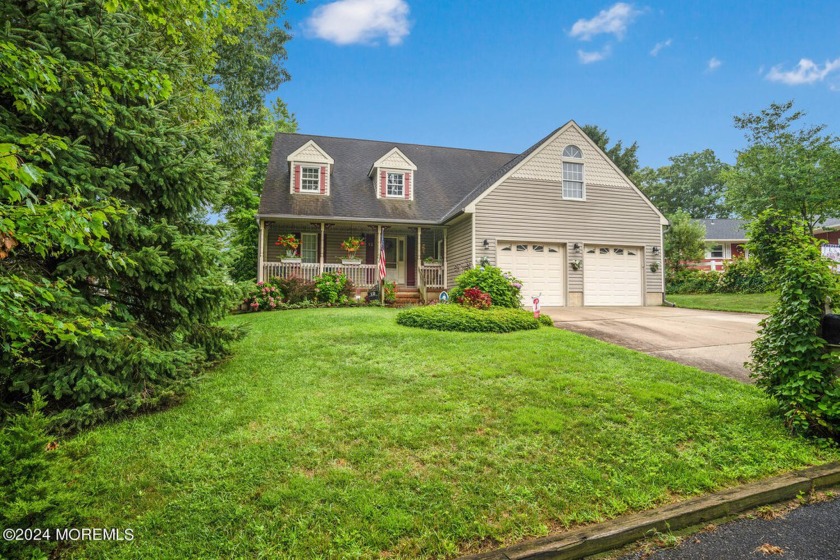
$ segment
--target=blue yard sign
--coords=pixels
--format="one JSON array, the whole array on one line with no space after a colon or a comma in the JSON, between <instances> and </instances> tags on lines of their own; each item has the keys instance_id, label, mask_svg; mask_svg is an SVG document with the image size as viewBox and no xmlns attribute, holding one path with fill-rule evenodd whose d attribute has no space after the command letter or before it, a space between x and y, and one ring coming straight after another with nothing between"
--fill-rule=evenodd
<instances>
[{"instance_id":1,"label":"blue yard sign","mask_svg":"<svg viewBox=\"0 0 840 560\"><path fill-rule=\"evenodd\" d=\"M449 295L446 291L442 291L439 296L439 299L441 303L448 303L449 299Z\"/></svg>"}]
</instances>

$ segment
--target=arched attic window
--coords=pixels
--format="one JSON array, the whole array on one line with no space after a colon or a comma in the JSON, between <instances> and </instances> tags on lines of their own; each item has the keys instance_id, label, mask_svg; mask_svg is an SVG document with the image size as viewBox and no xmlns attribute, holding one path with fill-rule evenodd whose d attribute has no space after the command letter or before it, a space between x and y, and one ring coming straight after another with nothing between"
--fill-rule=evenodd
<instances>
[{"instance_id":1,"label":"arched attic window","mask_svg":"<svg viewBox=\"0 0 840 560\"><path fill-rule=\"evenodd\" d=\"M583 154L579 147L572 145L567 145L563 151L563 198L573 200L584 200L585 198Z\"/></svg>"}]
</instances>

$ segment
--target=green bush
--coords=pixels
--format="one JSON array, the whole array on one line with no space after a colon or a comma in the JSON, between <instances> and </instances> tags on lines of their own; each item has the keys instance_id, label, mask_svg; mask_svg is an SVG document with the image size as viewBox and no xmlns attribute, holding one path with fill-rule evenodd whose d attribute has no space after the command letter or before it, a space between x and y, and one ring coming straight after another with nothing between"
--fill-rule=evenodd
<instances>
[{"instance_id":1,"label":"green bush","mask_svg":"<svg viewBox=\"0 0 840 560\"><path fill-rule=\"evenodd\" d=\"M517 308L521 307L520 296L521 282L512 276L503 272L500 268L491 266L480 266L468 270L459 275L455 280L455 286L451 291L450 296L456 301L464 296L465 290L476 287L490 296L492 305L498 307Z\"/></svg>"},{"instance_id":2,"label":"green bush","mask_svg":"<svg viewBox=\"0 0 840 560\"><path fill-rule=\"evenodd\" d=\"M553 327L554 323L550 316L549 316L542 314L539 317L539 322L541 326Z\"/></svg>"},{"instance_id":3,"label":"green bush","mask_svg":"<svg viewBox=\"0 0 840 560\"><path fill-rule=\"evenodd\" d=\"M667 293L676 294L738 293L763 293L775 289L771 277L758 267L755 259L745 259L739 258L725 263L723 271L709 271L686 269L675 272L669 269L666 274Z\"/></svg>"},{"instance_id":4,"label":"green bush","mask_svg":"<svg viewBox=\"0 0 840 560\"><path fill-rule=\"evenodd\" d=\"M72 526L74 520L70 513L80 497L72 492L66 482L62 480L62 473L67 473L56 452L51 450L51 439L47 432L47 420L42 413L44 402L36 391L26 412L12 416L0 430L0 509L0 528L11 529L38 528L42 529ZM55 543L48 541L20 541L0 539L0 558L45 558L55 547Z\"/></svg>"},{"instance_id":5,"label":"green bush","mask_svg":"<svg viewBox=\"0 0 840 560\"><path fill-rule=\"evenodd\" d=\"M277 287L280 291L284 302L288 304L297 304L306 301L314 301L315 297L315 283L298 277L281 278L277 277L269 280L267 284Z\"/></svg>"},{"instance_id":6,"label":"green bush","mask_svg":"<svg viewBox=\"0 0 840 560\"><path fill-rule=\"evenodd\" d=\"M322 303L346 303L352 296L354 292L353 285L343 273L337 272L333 273L329 272L325 272L314 279L314 293L315 301Z\"/></svg>"},{"instance_id":7,"label":"green bush","mask_svg":"<svg viewBox=\"0 0 840 560\"><path fill-rule=\"evenodd\" d=\"M821 336L821 324L825 302L837 298L840 293L837 276L833 273L829 261L821 257L819 242L805 232L804 223L783 231L777 231L775 236L750 236L757 247L765 243L772 247L759 247L758 254L768 257L760 262L777 276L780 293L779 301L766 319L761 321L759 335L752 345L752 360L749 365L758 385L777 401L788 425L795 432L830 438L840 443L840 380L838 374L840 359L828 350L825 340ZM778 214L766 212L758 218L753 231L765 224L771 225L777 221Z\"/></svg>"},{"instance_id":8,"label":"green bush","mask_svg":"<svg viewBox=\"0 0 840 560\"><path fill-rule=\"evenodd\" d=\"M482 310L451 304L439 304L430 306L410 308L400 311L397 316L397 323L406 326L445 331L488 332L502 333L539 328L539 322L531 313L524 310L499 307L492 307L486 310Z\"/></svg>"}]
</instances>

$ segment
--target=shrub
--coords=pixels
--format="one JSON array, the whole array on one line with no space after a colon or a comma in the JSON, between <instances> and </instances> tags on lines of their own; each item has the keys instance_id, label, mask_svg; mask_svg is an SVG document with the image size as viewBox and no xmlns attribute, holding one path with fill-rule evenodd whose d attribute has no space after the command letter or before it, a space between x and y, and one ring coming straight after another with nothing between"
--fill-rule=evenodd
<instances>
[{"instance_id":1,"label":"shrub","mask_svg":"<svg viewBox=\"0 0 840 560\"><path fill-rule=\"evenodd\" d=\"M353 285L343 273L337 272L334 273L326 272L314 279L314 295L315 301L323 303L345 303L350 299L354 292Z\"/></svg>"},{"instance_id":2,"label":"shrub","mask_svg":"<svg viewBox=\"0 0 840 560\"><path fill-rule=\"evenodd\" d=\"M542 314L539 317L539 322L541 326L553 327L554 323L550 316L549 316Z\"/></svg>"},{"instance_id":3,"label":"shrub","mask_svg":"<svg viewBox=\"0 0 840 560\"><path fill-rule=\"evenodd\" d=\"M752 345L752 360L749 364L758 385L777 401L788 425L793 431L831 438L840 443L840 381L838 377L839 358L826 348L826 343L821 337L821 322L826 300L838 297L838 279L833 273L829 261L821 257L819 243L805 232L804 224L777 232L775 239L765 239L774 246L762 254L766 256L761 262L770 268L778 280L780 291L779 301L767 318L761 321L759 335ZM778 221L776 213L766 212L756 220L760 223L753 231L765 224L771 226ZM757 244L764 242L761 235L750 238Z\"/></svg>"},{"instance_id":4,"label":"shrub","mask_svg":"<svg viewBox=\"0 0 840 560\"><path fill-rule=\"evenodd\" d=\"M464 295L457 300L460 304L482 310L490 308L492 304L492 300L489 295L478 288L469 288L464 291Z\"/></svg>"},{"instance_id":5,"label":"shrub","mask_svg":"<svg viewBox=\"0 0 840 560\"><path fill-rule=\"evenodd\" d=\"M0 527L7 529L69 527L74 522L69 513L80 497L73 493L62 479L61 473L67 472L53 448L50 437L47 433L47 420L42 413L45 403L36 391L26 412L12 416L0 430L0 485ZM48 541L19 541L0 539L0 558L46 558L48 552L55 548L55 544Z\"/></svg>"},{"instance_id":6,"label":"shrub","mask_svg":"<svg viewBox=\"0 0 840 560\"><path fill-rule=\"evenodd\" d=\"M465 271L455 279L455 286L451 291L450 295L457 301L464 296L465 289L477 288L490 296L493 305L498 307L519 308L521 283L515 278L502 272L500 268L492 266L480 266Z\"/></svg>"},{"instance_id":7,"label":"shrub","mask_svg":"<svg viewBox=\"0 0 840 560\"><path fill-rule=\"evenodd\" d=\"M539 322L533 315L525 310L495 307L485 310L481 310L460 305L441 304L429 306L411 308L400 311L397 316L397 323L405 326L444 331L485 332L505 333L520 330L535 329L539 328Z\"/></svg>"},{"instance_id":8,"label":"shrub","mask_svg":"<svg viewBox=\"0 0 840 560\"><path fill-rule=\"evenodd\" d=\"M287 278L274 278L269 281L269 284L276 286L281 292L284 302L290 304L296 304L305 301L313 301L315 298L315 286L314 282L304 280L298 277L291 277Z\"/></svg>"},{"instance_id":9,"label":"shrub","mask_svg":"<svg viewBox=\"0 0 840 560\"><path fill-rule=\"evenodd\" d=\"M383 282L384 292L384 303L388 304L392 304L396 302L396 282Z\"/></svg>"},{"instance_id":10,"label":"shrub","mask_svg":"<svg viewBox=\"0 0 840 560\"><path fill-rule=\"evenodd\" d=\"M666 273L667 292L674 294L703 293L763 293L774 289L772 279L757 264L756 259L745 259L739 258L725 263L723 271L707 271L687 269L676 272L669 269Z\"/></svg>"},{"instance_id":11,"label":"shrub","mask_svg":"<svg viewBox=\"0 0 840 560\"><path fill-rule=\"evenodd\" d=\"M249 292L243 300L243 304L246 305L249 311L261 311L275 309L282 301L282 293L279 288L270 283L258 282Z\"/></svg>"}]
</instances>

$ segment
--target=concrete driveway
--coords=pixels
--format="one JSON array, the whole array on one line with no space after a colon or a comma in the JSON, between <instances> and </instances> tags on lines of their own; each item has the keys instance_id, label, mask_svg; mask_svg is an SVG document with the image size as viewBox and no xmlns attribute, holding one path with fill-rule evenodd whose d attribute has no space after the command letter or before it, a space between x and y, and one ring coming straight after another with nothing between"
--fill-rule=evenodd
<instances>
[{"instance_id":1,"label":"concrete driveway","mask_svg":"<svg viewBox=\"0 0 840 560\"><path fill-rule=\"evenodd\" d=\"M703 370L724 375L742 382L750 383L749 373L743 365L749 358L750 342L755 339L759 322L763 315L662 307L566 307L562 308L544 308L543 312L552 317L557 327L583 334L669 360L696 367Z\"/></svg>"}]
</instances>

